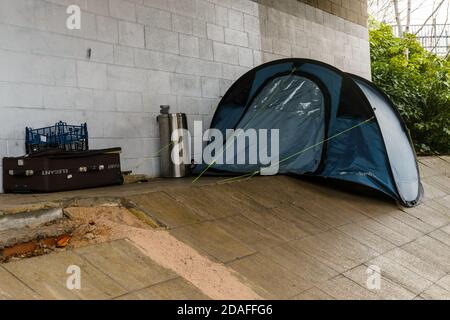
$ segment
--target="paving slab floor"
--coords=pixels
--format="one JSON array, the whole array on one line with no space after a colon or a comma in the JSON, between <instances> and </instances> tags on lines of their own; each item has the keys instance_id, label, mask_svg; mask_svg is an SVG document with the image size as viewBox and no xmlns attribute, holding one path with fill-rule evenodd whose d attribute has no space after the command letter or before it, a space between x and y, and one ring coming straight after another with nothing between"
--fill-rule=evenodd
<instances>
[{"instance_id":1,"label":"paving slab floor","mask_svg":"<svg viewBox=\"0 0 450 320\"><path fill-rule=\"evenodd\" d=\"M15 206L35 205L47 202L64 203L71 199L104 198L126 199L150 217L165 226L164 232L174 241L195 253L181 265L173 266L165 260L154 259L151 253L156 247L146 247L144 251L133 239L133 234L116 240L51 254L0 264L0 299L186 299L239 298L239 292L245 292L242 298L267 299L450 299L450 161L448 157L426 157L419 160L425 191L425 200L418 207L406 209L387 199L355 193L328 186L326 181L312 181L283 176L261 177L221 184L221 178L206 178L193 185L191 179L171 180L157 179L148 183L44 195L0 195L0 211L12 213ZM209 276L224 278L208 287L191 267L200 256ZM68 266L79 266L81 273L81 289L68 289ZM379 271L380 287L374 288L368 285L368 278ZM240 286L238 292L229 286Z\"/></svg>"}]
</instances>

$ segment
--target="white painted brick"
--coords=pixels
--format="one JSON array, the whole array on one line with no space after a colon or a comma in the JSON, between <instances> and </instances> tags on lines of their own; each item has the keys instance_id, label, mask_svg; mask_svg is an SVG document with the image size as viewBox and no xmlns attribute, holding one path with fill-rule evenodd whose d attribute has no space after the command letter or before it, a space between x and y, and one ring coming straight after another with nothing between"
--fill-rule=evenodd
<instances>
[{"instance_id":1,"label":"white painted brick","mask_svg":"<svg viewBox=\"0 0 450 320\"><path fill-rule=\"evenodd\" d=\"M180 34L180 55L188 56L193 57L199 57L199 42L197 37L195 37L187 35Z\"/></svg>"},{"instance_id":2,"label":"white painted brick","mask_svg":"<svg viewBox=\"0 0 450 320\"><path fill-rule=\"evenodd\" d=\"M305 17L306 19L311 21L315 21L315 8L311 6L307 5L305 7Z\"/></svg>"},{"instance_id":3,"label":"white painted brick","mask_svg":"<svg viewBox=\"0 0 450 320\"><path fill-rule=\"evenodd\" d=\"M41 29L45 29L45 10L46 8L43 2L37 3L33 1L27 0L4 0L0 2L0 21L9 24L17 25ZM40 7L37 7L36 4L39 4Z\"/></svg>"},{"instance_id":4,"label":"white painted brick","mask_svg":"<svg viewBox=\"0 0 450 320\"><path fill-rule=\"evenodd\" d=\"M0 50L0 81L22 82L55 85L61 85L74 86L76 83L75 61L71 60L35 55L25 54Z\"/></svg>"},{"instance_id":5,"label":"white painted brick","mask_svg":"<svg viewBox=\"0 0 450 320\"><path fill-rule=\"evenodd\" d=\"M210 123L211 118L205 121L205 118L212 117L212 115L215 111L221 99L217 98L211 99L203 99L200 104L199 107L199 114L203 116L204 126L209 129L211 121Z\"/></svg>"},{"instance_id":6,"label":"white painted brick","mask_svg":"<svg viewBox=\"0 0 450 320\"><path fill-rule=\"evenodd\" d=\"M88 89L84 89L65 87L44 87L43 91L44 97L44 102L45 108L56 109L72 109L89 110L93 109L93 103L92 90Z\"/></svg>"},{"instance_id":7,"label":"white painted brick","mask_svg":"<svg viewBox=\"0 0 450 320\"><path fill-rule=\"evenodd\" d=\"M159 138L159 132L155 114L152 114L147 112L144 113L127 114L127 117L125 117L131 126L135 123L139 124L135 128L136 133L133 134L136 136L148 138L154 137Z\"/></svg>"},{"instance_id":8,"label":"white painted brick","mask_svg":"<svg viewBox=\"0 0 450 320\"><path fill-rule=\"evenodd\" d=\"M146 42L146 47L149 49L161 51L170 53L179 54L179 37L178 33L161 29L153 28L145 26L145 30Z\"/></svg>"},{"instance_id":9,"label":"white painted brick","mask_svg":"<svg viewBox=\"0 0 450 320\"><path fill-rule=\"evenodd\" d=\"M23 156L25 153L25 141L23 140L8 140L7 143L7 152L8 156L15 157Z\"/></svg>"},{"instance_id":10,"label":"white painted brick","mask_svg":"<svg viewBox=\"0 0 450 320\"><path fill-rule=\"evenodd\" d=\"M247 33L242 32L226 28L225 31L225 41L226 43L235 45L239 46L248 47L249 43Z\"/></svg>"},{"instance_id":11,"label":"white painted brick","mask_svg":"<svg viewBox=\"0 0 450 320\"><path fill-rule=\"evenodd\" d=\"M201 98L182 96L177 96L178 111L184 113L188 114L188 127L192 127L189 121L192 118L191 115L198 115L199 113L199 105L201 104L202 100Z\"/></svg>"},{"instance_id":12,"label":"white painted brick","mask_svg":"<svg viewBox=\"0 0 450 320\"><path fill-rule=\"evenodd\" d=\"M44 5L40 2L39 7L43 10L45 22L45 28L46 30L58 33L62 33L81 36L84 32L81 30L68 30L66 27L66 18L67 20L66 8L65 6L61 6L54 4L49 3ZM86 22L83 17L82 23ZM25 1L18 1L18 3ZM36 8L36 5L32 10ZM31 2L30 0L26 2Z\"/></svg>"},{"instance_id":13,"label":"white painted brick","mask_svg":"<svg viewBox=\"0 0 450 320\"><path fill-rule=\"evenodd\" d=\"M177 95L181 95L197 97L201 97L201 87L200 78L196 76L185 75L177 74L173 74L171 78L171 85L172 93Z\"/></svg>"},{"instance_id":14,"label":"white painted brick","mask_svg":"<svg viewBox=\"0 0 450 320\"><path fill-rule=\"evenodd\" d=\"M260 35L254 34L248 34L249 40L249 47L255 50L261 50L261 39Z\"/></svg>"},{"instance_id":15,"label":"white painted brick","mask_svg":"<svg viewBox=\"0 0 450 320\"><path fill-rule=\"evenodd\" d=\"M262 52L262 62L264 63L272 61L282 59L287 57L280 55L266 52ZM307 56L308 59L311 56Z\"/></svg>"},{"instance_id":16,"label":"white painted brick","mask_svg":"<svg viewBox=\"0 0 450 320\"><path fill-rule=\"evenodd\" d=\"M224 31L223 27L218 26L208 23L207 24L207 38L215 41L224 42Z\"/></svg>"},{"instance_id":17,"label":"white painted brick","mask_svg":"<svg viewBox=\"0 0 450 320\"><path fill-rule=\"evenodd\" d=\"M20 34L28 34L32 37L28 39L28 43L23 45L28 46L28 51L45 55L59 56L60 57L69 58L84 59L86 56L86 49L83 39L74 38L69 36L52 33L48 33L37 31L30 31L22 28L12 30L12 36L18 36L19 43L21 40ZM7 48L6 38L3 46ZM17 41L15 39L11 39L13 44Z\"/></svg>"},{"instance_id":18,"label":"white painted brick","mask_svg":"<svg viewBox=\"0 0 450 320\"><path fill-rule=\"evenodd\" d=\"M0 82L0 106L3 107L5 106L10 107L43 107L43 100L42 87L38 85L21 84L17 83Z\"/></svg>"},{"instance_id":19,"label":"white painted brick","mask_svg":"<svg viewBox=\"0 0 450 320\"><path fill-rule=\"evenodd\" d=\"M309 57L310 53L310 52L309 48L306 47L293 45L292 48L292 56L298 58L304 58Z\"/></svg>"},{"instance_id":20,"label":"white painted brick","mask_svg":"<svg viewBox=\"0 0 450 320\"><path fill-rule=\"evenodd\" d=\"M250 15L245 14L244 17L244 31L249 33L260 34L260 23L258 18Z\"/></svg>"},{"instance_id":21,"label":"white painted brick","mask_svg":"<svg viewBox=\"0 0 450 320\"><path fill-rule=\"evenodd\" d=\"M157 113L150 113L146 112L141 118L147 125L147 126L144 127L147 128L148 133L146 136L148 137L159 138L159 126L157 125L148 125L149 124L157 124L157 117L160 113L160 105L169 105L171 104L167 102L170 101L174 101L175 105L176 103L176 97L172 95L167 95L168 99L163 99L163 103L155 105L157 106ZM144 95L144 108L145 110L149 110L153 108L154 107L150 106L149 107L145 104L146 100L145 97L145 93Z\"/></svg>"},{"instance_id":22,"label":"white painted brick","mask_svg":"<svg viewBox=\"0 0 450 320\"><path fill-rule=\"evenodd\" d=\"M116 110L116 104L115 93L114 91L100 90L93 90L92 97L93 95L93 102L94 110L105 111L112 111Z\"/></svg>"},{"instance_id":23,"label":"white painted brick","mask_svg":"<svg viewBox=\"0 0 450 320\"><path fill-rule=\"evenodd\" d=\"M133 112L142 111L143 109L143 104L142 95L141 93L125 92L120 92L120 91L116 93L117 109L119 111L129 111Z\"/></svg>"},{"instance_id":24,"label":"white painted brick","mask_svg":"<svg viewBox=\"0 0 450 320\"><path fill-rule=\"evenodd\" d=\"M137 5L136 10L137 8L137 20L138 22L149 26L161 28L170 30L172 26L172 21L170 12L165 11L153 8Z\"/></svg>"},{"instance_id":25,"label":"white painted brick","mask_svg":"<svg viewBox=\"0 0 450 320\"><path fill-rule=\"evenodd\" d=\"M26 109L14 107L8 108L4 107L1 111L2 115L2 120L3 124L0 128L0 135L1 139L16 139L23 138L24 133L23 132L25 126L31 126L27 123L28 119L25 112L27 110L29 115L29 109ZM35 118L39 112L35 112L37 114L33 113L33 118ZM40 109L36 109L37 111Z\"/></svg>"},{"instance_id":26,"label":"white painted brick","mask_svg":"<svg viewBox=\"0 0 450 320\"><path fill-rule=\"evenodd\" d=\"M253 65L253 52L251 49L239 47L239 63L241 66L248 67L252 67Z\"/></svg>"},{"instance_id":27,"label":"white painted brick","mask_svg":"<svg viewBox=\"0 0 450 320\"><path fill-rule=\"evenodd\" d=\"M208 119L205 124L205 120L204 116L209 116L214 113L215 110L220 100L219 98L214 98L216 99L202 99L201 103L199 105L199 114L202 115L203 125L206 128L210 128L210 122Z\"/></svg>"},{"instance_id":28,"label":"white painted brick","mask_svg":"<svg viewBox=\"0 0 450 320\"><path fill-rule=\"evenodd\" d=\"M106 16L110 15L109 14L109 0L87 0L87 10L94 13ZM73 4L72 0L68 1Z\"/></svg>"},{"instance_id":29,"label":"white painted brick","mask_svg":"<svg viewBox=\"0 0 450 320\"><path fill-rule=\"evenodd\" d=\"M169 94L154 94L144 93L143 96L144 106L144 110L147 112L160 113L160 105L170 105L170 112L177 112L178 110L177 103L177 99L175 95ZM155 128L152 137L158 137L158 132L157 127L155 124ZM156 123L156 116L155 121L151 123Z\"/></svg>"},{"instance_id":30,"label":"white painted brick","mask_svg":"<svg viewBox=\"0 0 450 320\"><path fill-rule=\"evenodd\" d=\"M291 56L292 53L291 46L289 42L282 41L280 40L274 39L273 42L273 51L275 54L282 55L287 57Z\"/></svg>"},{"instance_id":31,"label":"white painted brick","mask_svg":"<svg viewBox=\"0 0 450 320\"><path fill-rule=\"evenodd\" d=\"M324 11L321 10L317 8L315 8L315 22L320 24L324 24Z\"/></svg>"},{"instance_id":32,"label":"white painted brick","mask_svg":"<svg viewBox=\"0 0 450 320\"><path fill-rule=\"evenodd\" d=\"M240 31L243 31L244 29L244 23L243 16L242 12L241 12L234 10L229 10L228 16L229 18L229 23L228 21L229 28Z\"/></svg>"},{"instance_id":33,"label":"white painted brick","mask_svg":"<svg viewBox=\"0 0 450 320\"><path fill-rule=\"evenodd\" d=\"M119 118L116 123L120 123L120 130L119 132L121 137L130 138L148 138L155 137L153 134L154 129L151 128L157 127L157 122L150 113L146 112L118 112L116 118Z\"/></svg>"},{"instance_id":34,"label":"white painted brick","mask_svg":"<svg viewBox=\"0 0 450 320\"><path fill-rule=\"evenodd\" d=\"M144 92L147 88L147 80L146 71L144 70L132 68L115 66L107 66L108 82L108 89L115 90L121 90L137 92Z\"/></svg>"},{"instance_id":35,"label":"white painted brick","mask_svg":"<svg viewBox=\"0 0 450 320\"><path fill-rule=\"evenodd\" d=\"M344 60L342 56L334 56L333 66L338 67L336 68L342 69L344 66Z\"/></svg>"},{"instance_id":36,"label":"white painted brick","mask_svg":"<svg viewBox=\"0 0 450 320\"><path fill-rule=\"evenodd\" d=\"M9 156L7 150L7 140L3 139L0 139L0 157L2 158L8 156ZM2 167L0 167L0 172L2 171ZM0 181L2 181L1 179ZM1 193L1 189L0 191Z\"/></svg>"},{"instance_id":37,"label":"white painted brick","mask_svg":"<svg viewBox=\"0 0 450 320\"><path fill-rule=\"evenodd\" d=\"M47 0L47 2L67 6L74 4L79 6L81 10L87 10L88 6L88 1L86 0Z\"/></svg>"},{"instance_id":38,"label":"white painted brick","mask_svg":"<svg viewBox=\"0 0 450 320\"><path fill-rule=\"evenodd\" d=\"M112 113L100 113L106 116L101 118L102 122L98 124L102 127L102 131L101 136L108 138L104 140L114 140L126 138L146 138L151 137L152 130L151 128L156 122L150 121L150 114L137 111L120 111ZM109 146L117 144L113 141L109 141Z\"/></svg>"},{"instance_id":39,"label":"white painted brick","mask_svg":"<svg viewBox=\"0 0 450 320\"><path fill-rule=\"evenodd\" d=\"M154 69L163 71L174 72L179 64L181 59L184 58L173 54L139 49L135 51L135 64L137 67L141 67L150 69Z\"/></svg>"},{"instance_id":40,"label":"white painted brick","mask_svg":"<svg viewBox=\"0 0 450 320\"><path fill-rule=\"evenodd\" d=\"M215 77L219 78L221 75L221 68L220 63L216 62L205 61L194 58L184 57L180 57L178 63L177 61L176 67L174 71L178 73L194 75Z\"/></svg>"},{"instance_id":41,"label":"white painted brick","mask_svg":"<svg viewBox=\"0 0 450 320\"><path fill-rule=\"evenodd\" d=\"M170 7L171 11L177 14L182 15L193 18L196 16L196 0L169 0Z\"/></svg>"},{"instance_id":42,"label":"white painted brick","mask_svg":"<svg viewBox=\"0 0 450 320\"><path fill-rule=\"evenodd\" d=\"M38 57L39 63L42 65L37 69L46 69L43 74L50 74L51 80L52 78L51 84L58 85L75 86L76 81L75 62L70 60L64 59L60 59L49 57Z\"/></svg>"},{"instance_id":43,"label":"white painted brick","mask_svg":"<svg viewBox=\"0 0 450 320\"><path fill-rule=\"evenodd\" d=\"M119 21L119 43L123 45L134 47L145 47L144 32L144 26L140 24L131 23L129 22Z\"/></svg>"},{"instance_id":44,"label":"white painted brick","mask_svg":"<svg viewBox=\"0 0 450 320\"><path fill-rule=\"evenodd\" d=\"M214 59L213 50L213 42L212 40L204 39L199 39L199 55L200 59L207 60L212 60Z\"/></svg>"},{"instance_id":45,"label":"white painted brick","mask_svg":"<svg viewBox=\"0 0 450 320\"><path fill-rule=\"evenodd\" d=\"M309 43L308 34L308 33L302 30L296 30L295 39L294 44L295 42L295 45L303 47L307 47Z\"/></svg>"},{"instance_id":46,"label":"white painted brick","mask_svg":"<svg viewBox=\"0 0 450 320\"><path fill-rule=\"evenodd\" d=\"M153 94L170 94L171 92L171 73L159 71L150 70L149 72L148 70L148 88L147 92Z\"/></svg>"},{"instance_id":47,"label":"white painted brick","mask_svg":"<svg viewBox=\"0 0 450 320\"><path fill-rule=\"evenodd\" d=\"M206 23L200 20L193 20L193 35L200 38L206 38L207 36L207 34Z\"/></svg>"},{"instance_id":48,"label":"white painted brick","mask_svg":"<svg viewBox=\"0 0 450 320\"><path fill-rule=\"evenodd\" d=\"M112 145L113 139L106 139L102 137L97 137L93 138L91 135L89 138L89 147L92 149L103 149L108 148ZM121 161L122 169L123 171L123 157L121 157ZM114 145L118 146L117 144Z\"/></svg>"},{"instance_id":49,"label":"white painted brick","mask_svg":"<svg viewBox=\"0 0 450 320\"><path fill-rule=\"evenodd\" d=\"M118 27L117 20L108 17L98 16L96 17L97 21L97 39L103 41L114 43L118 43Z\"/></svg>"},{"instance_id":50,"label":"white painted brick","mask_svg":"<svg viewBox=\"0 0 450 320\"><path fill-rule=\"evenodd\" d=\"M227 27L228 27L228 19L229 21L228 12L228 8L216 5L215 8L215 10L216 24L220 26Z\"/></svg>"},{"instance_id":51,"label":"white painted brick","mask_svg":"<svg viewBox=\"0 0 450 320\"><path fill-rule=\"evenodd\" d=\"M233 8L239 11L256 16L258 15L258 5L257 3L253 1L243 0L233 0L232 5Z\"/></svg>"},{"instance_id":52,"label":"white painted brick","mask_svg":"<svg viewBox=\"0 0 450 320\"><path fill-rule=\"evenodd\" d=\"M172 15L172 29L173 31L185 34L192 34L193 32L193 20L192 18L178 15Z\"/></svg>"},{"instance_id":53,"label":"white painted brick","mask_svg":"<svg viewBox=\"0 0 450 320\"><path fill-rule=\"evenodd\" d=\"M264 35L268 37L278 38L279 34L279 22L278 17L273 17L269 16L269 19L266 21L265 26Z\"/></svg>"},{"instance_id":54,"label":"white painted brick","mask_svg":"<svg viewBox=\"0 0 450 320\"><path fill-rule=\"evenodd\" d=\"M91 48L91 55L90 60L97 62L112 63L113 63L113 45L99 42L97 41L86 40L83 47L81 48L85 49L83 58L88 58L87 55L87 48Z\"/></svg>"},{"instance_id":55,"label":"white painted brick","mask_svg":"<svg viewBox=\"0 0 450 320\"><path fill-rule=\"evenodd\" d=\"M214 51L214 60L220 62L232 64L238 64L238 48L234 46L220 43L216 42L215 41L213 45Z\"/></svg>"},{"instance_id":56,"label":"white painted brick","mask_svg":"<svg viewBox=\"0 0 450 320\"><path fill-rule=\"evenodd\" d=\"M107 87L107 65L103 64L91 62L77 61L77 72L78 86L87 88L104 89Z\"/></svg>"},{"instance_id":57,"label":"white painted brick","mask_svg":"<svg viewBox=\"0 0 450 320\"><path fill-rule=\"evenodd\" d=\"M223 64L223 78L225 79L232 80L234 81L240 77L250 69L248 68L239 66Z\"/></svg>"},{"instance_id":58,"label":"white painted brick","mask_svg":"<svg viewBox=\"0 0 450 320\"><path fill-rule=\"evenodd\" d=\"M143 4L146 6L161 9L171 11L170 5L170 1L168 0L143 0Z\"/></svg>"},{"instance_id":59,"label":"white painted brick","mask_svg":"<svg viewBox=\"0 0 450 320\"><path fill-rule=\"evenodd\" d=\"M35 39L39 37L40 31L31 31L26 29L22 27L11 26L5 25L0 24L0 38L3 41L0 41L0 49L6 49L15 50L23 52L31 52L34 47Z\"/></svg>"},{"instance_id":60,"label":"white painted brick","mask_svg":"<svg viewBox=\"0 0 450 320\"><path fill-rule=\"evenodd\" d=\"M57 113L67 113L60 116L59 119L64 119L66 122L78 124L86 122L88 127L89 133L89 140L94 139L98 137L102 137L105 125L107 125L102 121L108 121L109 117L108 118L109 114L104 115L104 112L100 112L92 110L82 110L76 111L76 113L65 110L58 110ZM90 145L90 149L94 146ZM108 122L109 126L111 124Z\"/></svg>"},{"instance_id":61,"label":"white painted brick","mask_svg":"<svg viewBox=\"0 0 450 320\"><path fill-rule=\"evenodd\" d=\"M126 20L132 21L136 21L136 11L135 4L124 0L109 0L110 2L110 13L112 17L114 17Z\"/></svg>"},{"instance_id":62,"label":"white painted brick","mask_svg":"<svg viewBox=\"0 0 450 320\"><path fill-rule=\"evenodd\" d=\"M202 77L201 79L202 87L202 96L208 98L215 98L219 97L220 93L220 90L219 79L206 77Z\"/></svg>"},{"instance_id":63,"label":"white painted brick","mask_svg":"<svg viewBox=\"0 0 450 320\"><path fill-rule=\"evenodd\" d=\"M149 68L158 69L157 67L155 55L162 55L161 53L155 52L150 51L145 49L136 49L138 48L134 49L134 62L136 67L139 68Z\"/></svg>"},{"instance_id":64,"label":"white painted brick","mask_svg":"<svg viewBox=\"0 0 450 320\"><path fill-rule=\"evenodd\" d=\"M255 51L257 50L253 51L253 58L254 62L253 62L255 67L260 65L261 63L262 65L262 56L261 51Z\"/></svg>"},{"instance_id":65,"label":"white painted brick","mask_svg":"<svg viewBox=\"0 0 450 320\"><path fill-rule=\"evenodd\" d=\"M215 23L215 9L214 4L204 0L196 0L196 10L197 10L196 14L196 18L210 23Z\"/></svg>"},{"instance_id":66,"label":"white painted brick","mask_svg":"<svg viewBox=\"0 0 450 320\"><path fill-rule=\"evenodd\" d=\"M159 148L159 143L158 139L146 138L135 138L131 139L124 139L122 148L124 155L125 153L128 157L135 158L144 158L148 157L155 156ZM146 160L143 159L138 159L142 162Z\"/></svg>"},{"instance_id":67,"label":"white painted brick","mask_svg":"<svg viewBox=\"0 0 450 320\"><path fill-rule=\"evenodd\" d=\"M93 40L97 39L97 29L96 16L93 14L85 12L86 13L82 14L81 21L81 26L82 26L80 30L67 30L67 28L65 24L56 32L63 32L60 30L64 28L68 31L67 33L71 35L81 36L82 37L88 39L93 39ZM66 15L63 17L67 17L67 13Z\"/></svg>"},{"instance_id":68,"label":"white painted brick","mask_svg":"<svg viewBox=\"0 0 450 320\"><path fill-rule=\"evenodd\" d=\"M306 6L308 6L308 5L304 3L298 2L297 5L297 16L303 19L305 18L306 14Z\"/></svg>"},{"instance_id":69,"label":"white painted brick","mask_svg":"<svg viewBox=\"0 0 450 320\"><path fill-rule=\"evenodd\" d=\"M115 45L114 48L114 64L121 65L130 66L134 66L134 49L132 48L123 46Z\"/></svg>"}]
</instances>

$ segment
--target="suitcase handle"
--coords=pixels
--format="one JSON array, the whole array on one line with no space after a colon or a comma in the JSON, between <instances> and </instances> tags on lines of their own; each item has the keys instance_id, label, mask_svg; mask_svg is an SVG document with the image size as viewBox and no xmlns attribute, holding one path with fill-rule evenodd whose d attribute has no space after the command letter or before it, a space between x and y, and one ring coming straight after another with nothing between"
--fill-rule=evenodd
<instances>
[{"instance_id":1,"label":"suitcase handle","mask_svg":"<svg viewBox=\"0 0 450 320\"><path fill-rule=\"evenodd\" d=\"M34 171L32 170L9 170L9 175L12 176L21 177L32 176L34 175Z\"/></svg>"}]
</instances>

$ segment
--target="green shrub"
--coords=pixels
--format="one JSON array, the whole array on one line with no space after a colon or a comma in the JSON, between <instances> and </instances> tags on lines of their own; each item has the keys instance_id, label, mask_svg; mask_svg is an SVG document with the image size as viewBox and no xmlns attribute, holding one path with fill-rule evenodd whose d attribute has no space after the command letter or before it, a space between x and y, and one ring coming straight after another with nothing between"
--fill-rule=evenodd
<instances>
[{"instance_id":1,"label":"green shrub","mask_svg":"<svg viewBox=\"0 0 450 320\"><path fill-rule=\"evenodd\" d=\"M370 40L372 67L372 80L377 85L391 98L403 117L408 127L417 152L423 154L450 154L450 58L443 59L425 50L416 39L414 35L405 34L403 39L395 37L390 26L378 22L370 21Z\"/></svg>"}]
</instances>

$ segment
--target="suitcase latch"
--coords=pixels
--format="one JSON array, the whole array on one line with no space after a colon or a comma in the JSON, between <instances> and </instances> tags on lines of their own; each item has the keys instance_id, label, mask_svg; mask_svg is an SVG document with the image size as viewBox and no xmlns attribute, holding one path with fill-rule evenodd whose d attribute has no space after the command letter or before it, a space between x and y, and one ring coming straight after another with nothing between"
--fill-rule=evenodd
<instances>
[{"instance_id":1,"label":"suitcase latch","mask_svg":"<svg viewBox=\"0 0 450 320\"><path fill-rule=\"evenodd\" d=\"M34 175L34 171L32 170L9 170L9 172L8 172L10 176L32 176Z\"/></svg>"},{"instance_id":2,"label":"suitcase latch","mask_svg":"<svg viewBox=\"0 0 450 320\"><path fill-rule=\"evenodd\" d=\"M81 167L77 170L81 173L92 172L102 171L106 168L105 167L104 165L101 165L97 166L92 166L88 168L89 167Z\"/></svg>"}]
</instances>

